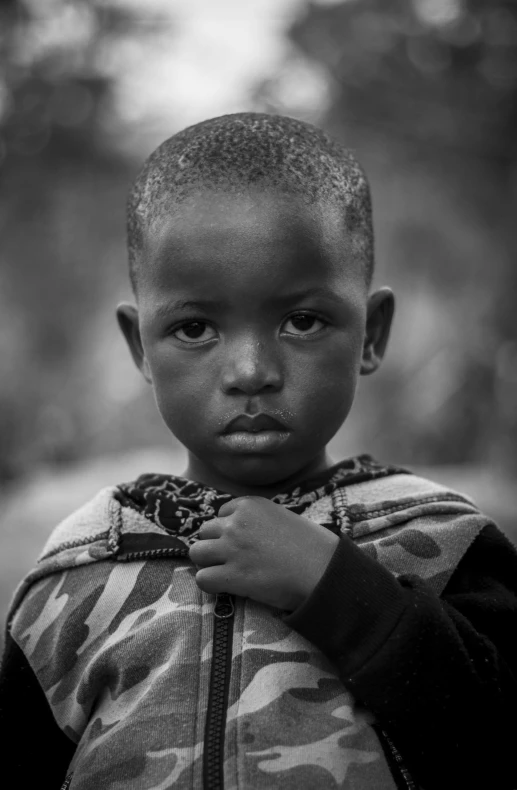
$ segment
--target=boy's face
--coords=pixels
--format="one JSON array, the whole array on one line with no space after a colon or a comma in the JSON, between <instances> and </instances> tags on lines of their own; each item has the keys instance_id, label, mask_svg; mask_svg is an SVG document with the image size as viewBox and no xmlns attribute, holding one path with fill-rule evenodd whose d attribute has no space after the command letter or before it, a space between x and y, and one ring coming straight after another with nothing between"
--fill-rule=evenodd
<instances>
[{"instance_id":1,"label":"boy's face","mask_svg":"<svg viewBox=\"0 0 517 790\"><path fill-rule=\"evenodd\" d=\"M180 206L148 236L138 277L138 308L120 304L117 316L136 362L146 378L152 382L159 410L170 431L185 445L189 453L188 477L235 494L254 493L269 495L328 466L325 448L349 413L360 372L372 372L382 357L393 310L392 295L386 288L369 298L361 264L355 260L337 217L330 211L311 211L292 198L263 193L237 197L219 193L200 195Z\"/></svg>"}]
</instances>

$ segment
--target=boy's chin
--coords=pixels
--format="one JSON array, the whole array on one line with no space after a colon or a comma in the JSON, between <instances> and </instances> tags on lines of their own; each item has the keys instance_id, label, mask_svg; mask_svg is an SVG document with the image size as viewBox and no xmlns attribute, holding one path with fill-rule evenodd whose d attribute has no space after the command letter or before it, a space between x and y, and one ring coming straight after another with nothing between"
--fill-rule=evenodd
<instances>
[{"instance_id":1,"label":"boy's chin","mask_svg":"<svg viewBox=\"0 0 517 790\"><path fill-rule=\"evenodd\" d=\"M299 483L322 472L332 464L325 447L320 445L309 451L301 452L299 448L287 448L283 446L282 451L254 453L221 452L221 448L212 448L212 452L208 454L206 446L195 452L194 447L187 448L189 460L185 476L208 486L231 494L236 497L241 496L261 496L269 498L285 491Z\"/></svg>"},{"instance_id":2,"label":"boy's chin","mask_svg":"<svg viewBox=\"0 0 517 790\"><path fill-rule=\"evenodd\" d=\"M300 462L300 459L280 458L273 456L251 457L246 455L224 460L217 464L217 472L229 482L237 486L255 491L256 495L260 495L260 489L264 487L264 495L271 494L271 488L280 491L289 486L291 481L296 482L298 477L307 466L307 462Z\"/></svg>"}]
</instances>

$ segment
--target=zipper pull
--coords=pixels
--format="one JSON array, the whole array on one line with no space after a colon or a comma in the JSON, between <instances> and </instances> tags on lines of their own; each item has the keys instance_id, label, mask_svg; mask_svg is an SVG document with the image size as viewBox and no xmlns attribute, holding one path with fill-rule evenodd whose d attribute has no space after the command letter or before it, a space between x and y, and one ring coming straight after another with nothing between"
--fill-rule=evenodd
<instances>
[{"instance_id":1,"label":"zipper pull","mask_svg":"<svg viewBox=\"0 0 517 790\"><path fill-rule=\"evenodd\" d=\"M230 619L234 614L234 605L232 596L227 593L216 593L216 600L214 610L214 616L219 619Z\"/></svg>"}]
</instances>

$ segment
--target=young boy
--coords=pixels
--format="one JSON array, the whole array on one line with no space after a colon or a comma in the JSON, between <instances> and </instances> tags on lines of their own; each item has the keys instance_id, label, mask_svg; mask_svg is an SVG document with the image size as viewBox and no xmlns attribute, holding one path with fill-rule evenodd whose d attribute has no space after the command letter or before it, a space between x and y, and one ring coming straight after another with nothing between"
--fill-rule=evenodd
<instances>
[{"instance_id":1,"label":"young boy","mask_svg":"<svg viewBox=\"0 0 517 790\"><path fill-rule=\"evenodd\" d=\"M120 304L117 317L138 369L152 386L165 425L189 450L185 477L151 474L103 492L55 529L36 567L19 589L10 613L1 689L4 767L18 787L80 790L198 788L349 788L355 790L517 788L514 713L517 707L517 554L500 532L469 500L440 486L362 455L333 465L325 448L349 414L359 376L375 372L385 351L394 305L390 289L371 290L373 243L369 192L365 176L352 155L317 129L291 118L239 113L198 124L168 139L148 160L131 191L128 223L130 270L137 305Z\"/></svg>"}]
</instances>

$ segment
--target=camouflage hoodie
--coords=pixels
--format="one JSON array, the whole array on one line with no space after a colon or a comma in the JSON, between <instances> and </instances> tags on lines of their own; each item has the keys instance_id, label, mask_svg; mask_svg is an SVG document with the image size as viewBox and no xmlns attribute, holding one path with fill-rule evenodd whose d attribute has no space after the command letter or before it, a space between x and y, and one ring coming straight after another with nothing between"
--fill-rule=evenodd
<instances>
[{"instance_id":1,"label":"camouflage hoodie","mask_svg":"<svg viewBox=\"0 0 517 790\"><path fill-rule=\"evenodd\" d=\"M392 744L371 714L356 703L327 657L289 625L287 614L247 599L205 594L195 584L195 569L187 555L202 522L212 517L230 496L184 479L146 474L133 483L105 489L55 529L36 566L19 588L11 611L10 630L39 680L59 727L78 745L64 786L73 790L166 790L170 788L297 788L344 788L366 790L415 787ZM486 522L469 499L394 467L382 467L366 455L337 464L326 478L276 496L273 500L351 539L395 575L418 574L440 595L463 555Z\"/></svg>"}]
</instances>

